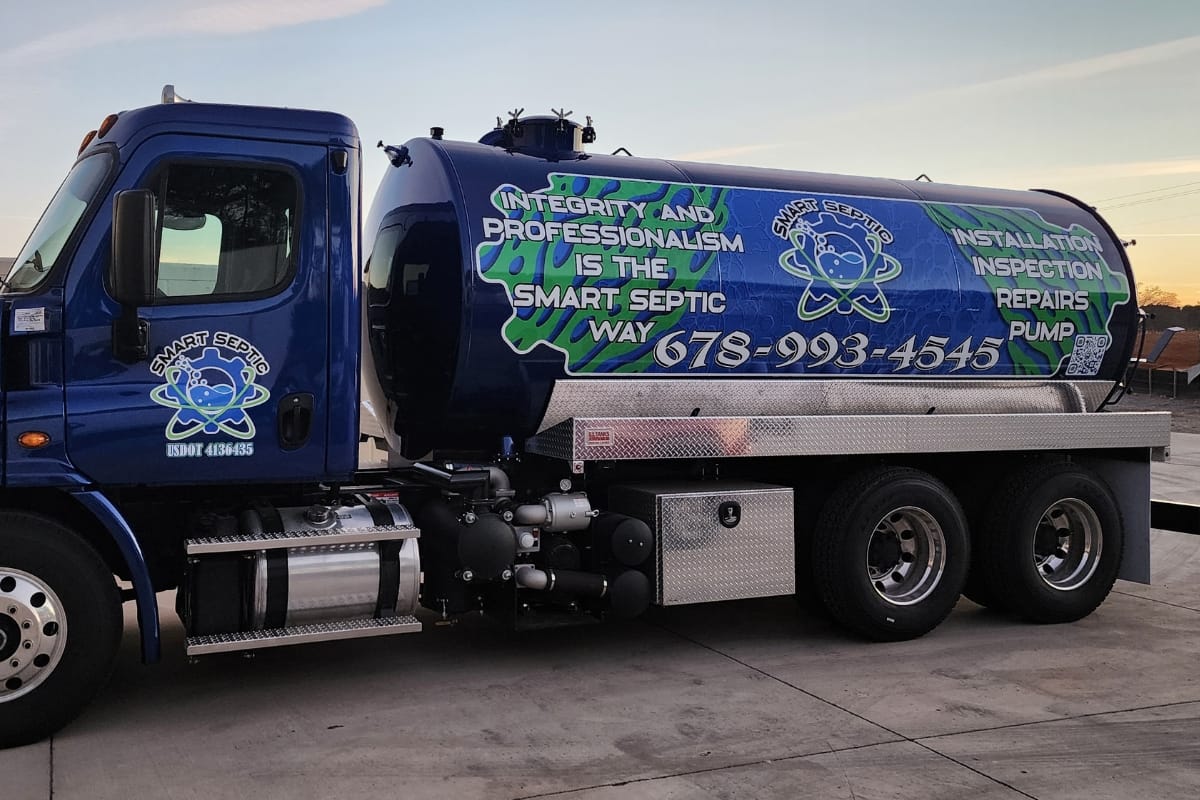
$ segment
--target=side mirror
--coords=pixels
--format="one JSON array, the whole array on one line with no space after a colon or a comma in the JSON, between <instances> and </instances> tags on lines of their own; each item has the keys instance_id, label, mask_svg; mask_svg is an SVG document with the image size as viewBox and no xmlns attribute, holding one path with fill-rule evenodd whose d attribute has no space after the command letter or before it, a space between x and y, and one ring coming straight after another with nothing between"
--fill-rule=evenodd
<instances>
[{"instance_id":1,"label":"side mirror","mask_svg":"<svg viewBox=\"0 0 1200 800\"><path fill-rule=\"evenodd\" d=\"M152 304L157 280L158 257L155 224L156 201L153 193L147 190L128 190L116 194L113 215L112 240L113 249L110 270L110 280L113 296L127 309Z\"/></svg>"},{"instance_id":2,"label":"side mirror","mask_svg":"<svg viewBox=\"0 0 1200 800\"><path fill-rule=\"evenodd\" d=\"M138 317L138 307L152 304L156 287L158 263L155 204L155 196L149 190L129 190L116 194L114 205L112 235L113 250L109 276L113 296L122 306L120 315L113 323L113 349L117 358L126 363L135 363L148 358L149 325Z\"/></svg>"}]
</instances>

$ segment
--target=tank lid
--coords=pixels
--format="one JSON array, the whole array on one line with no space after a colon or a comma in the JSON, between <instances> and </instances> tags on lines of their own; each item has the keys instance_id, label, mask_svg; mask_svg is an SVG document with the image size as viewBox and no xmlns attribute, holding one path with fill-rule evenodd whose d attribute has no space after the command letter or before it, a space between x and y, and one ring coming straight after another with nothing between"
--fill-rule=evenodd
<instances>
[{"instance_id":1,"label":"tank lid","mask_svg":"<svg viewBox=\"0 0 1200 800\"><path fill-rule=\"evenodd\" d=\"M552 116L522 116L524 108L508 112L509 119L506 123L498 116L495 128L480 139L481 143L552 160L579 158L586 157L583 146L594 142L596 137L590 116L586 118L586 124L582 125L569 119L573 112L561 109L552 109Z\"/></svg>"}]
</instances>

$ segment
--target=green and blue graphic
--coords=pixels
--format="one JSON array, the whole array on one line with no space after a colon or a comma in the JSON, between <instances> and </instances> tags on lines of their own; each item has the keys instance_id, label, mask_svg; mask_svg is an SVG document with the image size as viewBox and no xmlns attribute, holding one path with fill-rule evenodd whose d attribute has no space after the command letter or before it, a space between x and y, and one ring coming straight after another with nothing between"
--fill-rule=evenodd
<instances>
[{"instance_id":1,"label":"green and blue graphic","mask_svg":"<svg viewBox=\"0 0 1200 800\"><path fill-rule=\"evenodd\" d=\"M1068 365L1067 375L1090 375L1086 365L1096 362L1100 347L1116 307L1130 301L1130 286L1123 272L1111 270L1096 236L1078 223L1065 228L1047 222L1035 213L1019 209L927 204L926 212L953 240L970 263L975 277L983 280L997 301L997 311L1010 331L1026 334L1009 338L1007 346L1010 361L1018 374L1043 375L1047 365L1057 365L1074 351L1079 356Z\"/></svg>"},{"instance_id":2,"label":"green and blue graphic","mask_svg":"<svg viewBox=\"0 0 1200 800\"><path fill-rule=\"evenodd\" d=\"M1098 376L1111 347L1114 311L1131 300L1129 282L1112 240L1078 221L1082 213L1065 213L1059 224L1030 209L551 173L544 186L499 185L490 194L475 255L479 278L504 287L513 312L499 332L513 352L559 351L567 374L919 374L974 376Z\"/></svg>"},{"instance_id":3,"label":"green and blue graphic","mask_svg":"<svg viewBox=\"0 0 1200 800\"><path fill-rule=\"evenodd\" d=\"M717 262L714 249L698 249L708 232L708 244L722 244L714 232L732 228L725 202L726 190L641 181L552 174L550 187L540 194L527 194L510 185L499 187L492 196L493 207L507 212L512 239L479 247L479 273L487 280L504 284L514 302L514 314L504 327L503 336L517 353L524 353L541 344L563 351L571 371L640 372L654 363L644 348L643 331L676 327L696 300L694 293ZM572 226L553 238L546 230L547 225ZM567 197L585 201L572 210L564 203ZM581 267L590 258L599 259L598 268ZM706 223L697 220L696 208L704 208ZM564 206L552 205L548 198L563 198ZM665 259L668 263L652 263L655 258ZM556 214L554 207L568 209Z\"/></svg>"}]
</instances>

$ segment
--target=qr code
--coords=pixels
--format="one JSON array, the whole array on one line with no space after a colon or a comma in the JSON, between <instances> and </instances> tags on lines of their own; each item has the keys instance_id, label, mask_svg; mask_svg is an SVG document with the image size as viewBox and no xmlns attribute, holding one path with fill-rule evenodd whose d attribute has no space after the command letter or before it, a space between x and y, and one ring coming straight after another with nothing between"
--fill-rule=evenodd
<instances>
[{"instance_id":1,"label":"qr code","mask_svg":"<svg viewBox=\"0 0 1200 800\"><path fill-rule=\"evenodd\" d=\"M1093 376L1098 373L1105 354L1110 342L1109 337L1105 335L1088 335L1080 334L1075 337L1073 350L1065 375Z\"/></svg>"}]
</instances>

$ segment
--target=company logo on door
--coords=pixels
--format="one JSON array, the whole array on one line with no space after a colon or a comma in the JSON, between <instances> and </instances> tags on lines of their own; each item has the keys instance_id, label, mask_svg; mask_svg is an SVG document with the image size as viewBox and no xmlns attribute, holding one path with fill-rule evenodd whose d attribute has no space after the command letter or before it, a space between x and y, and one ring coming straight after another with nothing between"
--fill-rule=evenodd
<instances>
[{"instance_id":1,"label":"company logo on door","mask_svg":"<svg viewBox=\"0 0 1200 800\"><path fill-rule=\"evenodd\" d=\"M254 345L239 336L226 332L197 331L180 337L167 346L151 362L150 371L165 381L151 391L150 397L156 404L175 410L165 429L167 458L253 455L256 428L246 410L267 403L271 393L256 381L271 370L268 360ZM184 441L200 435L207 436L225 435L229 439L191 442Z\"/></svg>"}]
</instances>

